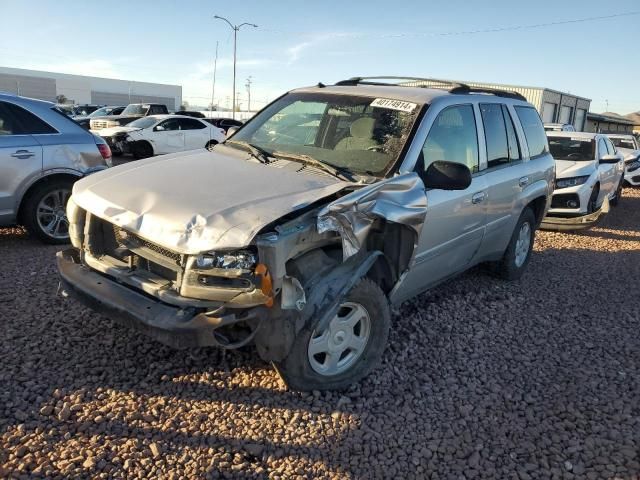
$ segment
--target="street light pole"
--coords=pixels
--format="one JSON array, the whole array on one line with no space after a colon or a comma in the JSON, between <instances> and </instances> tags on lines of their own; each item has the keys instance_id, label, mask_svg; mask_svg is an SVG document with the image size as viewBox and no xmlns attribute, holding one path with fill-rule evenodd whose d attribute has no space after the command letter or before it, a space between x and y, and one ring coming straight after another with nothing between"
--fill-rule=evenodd
<instances>
[{"instance_id":1,"label":"street light pole","mask_svg":"<svg viewBox=\"0 0 640 480\"><path fill-rule=\"evenodd\" d=\"M238 25L233 25L227 18L216 15L214 15L214 19L224 20L232 29L234 33L233 63L233 88L232 92L233 96L232 109L232 118L235 119L236 99L236 73L237 51L237 33L241 27L245 26L251 26L257 28L258 26L254 24L246 22Z\"/></svg>"}]
</instances>

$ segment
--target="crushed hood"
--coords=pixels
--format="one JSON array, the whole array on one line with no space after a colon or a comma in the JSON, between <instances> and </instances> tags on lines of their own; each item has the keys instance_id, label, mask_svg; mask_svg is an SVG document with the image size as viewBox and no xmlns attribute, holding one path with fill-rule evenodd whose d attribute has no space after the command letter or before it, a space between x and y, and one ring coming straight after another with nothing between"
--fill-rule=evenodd
<instances>
[{"instance_id":1,"label":"crushed hood","mask_svg":"<svg viewBox=\"0 0 640 480\"><path fill-rule=\"evenodd\" d=\"M142 160L103 171L76 182L73 189L73 201L83 209L159 245L180 253L195 254L210 250L239 248L247 245L262 228L286 214L306 206L343 189L351 184L333 178L296 172L205 150L198 150Z\"/></svg>"},{"instance_id":2,"label":"crushed hood","mask_svg":"<svg viewBox=\"0 0 640 480\"><path fill-rule=\"evenodd\" d=\"M592 174L595 170L595 161L578 161L560 160L556 160L556 178L568 178L580 176L587 176Z\"/></svg>"},{"instance_id":3,"label":"crushed hood","mask_svg":"<svg viewBox=\"0 0 640 480\"><path fill-rule=\"evenodd\" d=\"M127 126L117 126L119 127L114 127L104 128L99 131L100 132L100 136L112 136L118 133L129 132L140 130L140 128L133 127Z\"/></svg>"},{"instance_id":4,"label":"crushed hood","mask_svg":"<svg viewBox=\"0 0 640 480\"><path fill-rule=\"evenodd\" d=\"M617 152L622 154L625 162L630 162L635 160L639 158L640 156L640 150L636 150L632 149L617 147Z\"/></svg>"}]
</instances>

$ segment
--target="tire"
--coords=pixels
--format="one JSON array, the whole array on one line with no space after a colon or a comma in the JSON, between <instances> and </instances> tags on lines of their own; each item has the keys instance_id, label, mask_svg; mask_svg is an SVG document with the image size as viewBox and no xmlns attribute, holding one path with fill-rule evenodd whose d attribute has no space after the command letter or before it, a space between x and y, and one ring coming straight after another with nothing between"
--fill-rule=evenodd
<instances>
[{"instance_id":1,"label":"tire","mask_svg":"<svg viewBox=\"0 0 640 480\"><path fill-rule=\"evenodd\" d=\"M386 296L377 284L366 278L362 278L346 296L338 313L331 321L329 326L321 336L315 332L316 321L312 321L300 331L295 339L289 355L282 362L274 362L274 366L290 390L302 391L319 390L343 390L368 375L380 362L387 342L391 319L389 304ZM331 337L335 346L339 347L341 343L351 345L350 339L367 337L366 342L358 355L349 347L340 353L336 352L336 358L345 365L335 367L339 370L334 373L319 373L318 368L323 359L328 366L330 356L322 353L313 354L311 349L312 339L319 346L318 339L328 335L331 326L337 328ZM340 328L340 315L350 313L349 308L359 318L353 326ZM366 322L362 315L363 309L367 318Z\"/></svg>"},{"instance_id":2,"label":"tire","mask_svg":"<svg viewBox=\"0 0 640 480\"><path fill-rule=\"evenodd\" d=\"M218 142L214 140L210 140L206 145L205 148L208 150L212 150L213 147L218 144Z\"/></svg>"},{"instance_id":3,"label":"tire","mask_svg":"<svg viewBox=\"0 0 640 480\"><path fill-rule=\"evenodd\" d=\"M597 201L599 194L599 185L596 185L592 191L587 208L587 214L595 213L594 212L598 210L597 209Z\"/></svg>"},{"instance_id":4,"label":"tire","mask_svg":"<svg viewBox=\"0 0 640 480\"><path fill-rule=\"evenodd\" d=\"M46 243L59 245L69 243L68 224L66 216L66 203L71 194L73 182L68 180L54 180L42 184L34 189L24 201L22 209L22 220L28 232Z\"/></svg>"},{"instance_id":5,"label":"tire","mask_svg":"<svg viewBox=\"0 0 640 480\"><path fill-rule=\"evenodd\" d=\"M615 197L609 202L611 206L616 207L618 206L622 197L623 183L623 179L621 179L618 186L616 190Z\"/></svg>"},{"instance_id":6,"label":"tire","mask_svg":"<svg viewBox=\"0 0 640 480\"><path fill-rule=\"evenodd\" d=\"M511 281L519 279L523 274L530 260L535 238L535 231L537 223L534 213L531 208L527 207L522 213L517 223L509 243L501 260L495 266L494 271L498 277ZM528 224L529 243L524 245L520 242L524 241L520 233L527 234L523 229ZM526 250L526 257L522 257Z\"/></svg>"},{"instance_id":7,"label":"tire","mask_svg":"<svg viewBox=\"0 0 640 480\"><path fill-rule=\"evenodd\" d=\"M135 159L142 159L154 156L153 147L146 141L140 141L135 147L132 152Z\"/></svg>"}]
</instances>

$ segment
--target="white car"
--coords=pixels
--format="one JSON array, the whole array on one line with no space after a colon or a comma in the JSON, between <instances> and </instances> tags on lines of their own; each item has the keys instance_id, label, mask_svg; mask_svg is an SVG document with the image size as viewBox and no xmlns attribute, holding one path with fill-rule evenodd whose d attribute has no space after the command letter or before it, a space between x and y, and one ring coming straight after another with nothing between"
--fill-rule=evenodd
<instances>
[{"instance_id":1,"label":"white car","mask_svg":"<svg viewBox=\"0 0 640 480\"><path fill-rule=\"evenodd\" d=\"M570 124L556 123L545 123L544 126L545 131L552 132L563 131L567 131L571 132L576 130L574 126Z\"/></svg>"},{"instance_id":2,"label":"white car","mask_svg":"<svg viewBox=\"0 0 640 480\"><path fill-rule=\"evenodd\" d=\"M144 117L136 120L125 126L106 128L97 132L109 145L115 154L132 153L135 158L144 158L156 155L172 153L203 148L210 148L226 139L224 130L198 118L171 114L173 115L156 115Z\"/></svg>"},{"instance_id":3,"label":"white car","mask_svg":"<svg viewBox=\"0 0 640 480\"><path fill-rule=\"evenodd\" d=\"M618 152L624 156L625 166L625 181L631 185L636 186L640 185L640 146L635 136L628 134L609 134L608 137L616 147Z\"/></svg>"},{"instance_id":4,"label":"white car","mask_svg":"<svg viewBox=\"0 0 640 480\"><path fill-rule=\"evenodd\" d=\"M609 211L609 204L615 207L621 197L624 171L623 155L618 152L607 136L603 134L576 132L547 132L550 151L556 162L556 185L552 198L551 206L542 224L545 229L572 230L589 227L603 214Z\"/></svg>"}]
</instances>

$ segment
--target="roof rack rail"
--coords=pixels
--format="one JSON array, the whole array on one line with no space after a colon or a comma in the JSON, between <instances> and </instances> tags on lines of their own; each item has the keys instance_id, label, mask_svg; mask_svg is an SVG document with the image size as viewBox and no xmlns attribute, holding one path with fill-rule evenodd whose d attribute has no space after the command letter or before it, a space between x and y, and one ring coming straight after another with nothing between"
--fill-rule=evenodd
<instances>
[{"instance_id":1,"label":"roof rack rail","mask_svg":"<svg viewBox=\"0 0 640 480\"><path fill-rule=\"evenodd\" d=\"M512 91L498 89L478 87L472 87L465 85L464 86L456 87L449 90L450 93L459 94L470 94L477 93L490 94L501 97L514 99L518 100L527 101L527 100L522 94Z\"/></svg>"},{"instance_id":2,"label":"roof rack rail","mask_svg":"<svg viewBox=\"0 0 640 480\"><path fill-rule=\"evenodd\" d=\"M359 84L376 85L415 86L428 88L432 86L420 85L408 85L412 82L432 82L442 84L442 86L459 87L468 87L464 84L459 82L431 78L415 77L391 76L373 76L369 77L354 77L334 83L337 86L354 86ZM399 83L377 82L376 80L404 80L409 82Z\"/></svg>"},{"instance_id":3,"label":"roof rack rail","mask_svg":"<svg viewBox=\"0 0 640 480\"><path fill-rule=\"evenodd\" d=\"M437 88L448 87L448 92L456 94L470 94L477 93L490 94L506 98L510 98L518 100L526 101L525 97L519 93L512 91L482 87L473 87L461 82L431 78L413 77L385 76L375 76L371 77L354 77L334 83L337 86L355 86L360 84L369 85L412 86L426 88ZM388 80L404 80L409 82L390 83L375 81L378 80ZM412 85L413 82L429 82L441 85Z\"/></svg>"}]
</instances>

